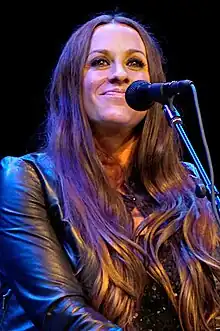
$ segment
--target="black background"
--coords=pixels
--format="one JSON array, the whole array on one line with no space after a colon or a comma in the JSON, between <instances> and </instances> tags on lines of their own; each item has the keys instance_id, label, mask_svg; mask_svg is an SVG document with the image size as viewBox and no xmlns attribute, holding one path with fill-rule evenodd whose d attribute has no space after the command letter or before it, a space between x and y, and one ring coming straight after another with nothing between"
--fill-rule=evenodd
<instances>
[{"instance_id":1,"label":"black background","mask_svg":"<svg viewBox=\"0 0 220 331\"><path fill-rule=\"evenodd\" d=\"M219 93L215 79L219 70L219 35L218 26L219 22L217 4L213 1L195 1L191 0L177 1L136 1L130 4L121 1L101 2L72 2L62 1L56 4L48 2L41 3L30 0L27 4L19 2L15 4L8 2L1 10L1 16L3 24L2 32L1 49L3 56L1 72L2 92L0 132L0 158L6 155L19 155L24 154L34 149L34 136L46 113L46 94L52 71L63 47L75 26L84 22L94 14L104 11L117 9L135 16L145 24L149 25L155 36L160 42L167 60L167 81L189 79L193 81L196 88L206 137L212 160L216 187L220 188L219 131L219 105L218 101ZM186 132L202 164L209 175L204 147L201 138L195 107L190 97L183 100L181 114ZM186 159L191 160L190 156L186 153Z\"/></svg>"}]
</instances>

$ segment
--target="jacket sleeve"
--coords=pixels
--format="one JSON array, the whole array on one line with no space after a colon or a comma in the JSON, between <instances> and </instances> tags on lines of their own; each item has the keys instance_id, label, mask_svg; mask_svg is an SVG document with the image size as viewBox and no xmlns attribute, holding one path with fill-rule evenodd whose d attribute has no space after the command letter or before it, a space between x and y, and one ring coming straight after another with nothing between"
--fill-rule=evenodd
<instances>
[{"instance_id":1,"label":"jacket sleeve","mask_svg":"<svg viewBox=\"0 0 220 331\"><path fill-rule=\"evenodd\" d=\"M41 330L115 330L123 330L110 322L105 317L89 307L85 300L80 284L74 276L72 268L66 255L57 238L49 219L43 191L40 180L35 170L31 165L20 158L14 157L6 157L1 160L0 167L0 241L1 245L0 254L0 267L6 275L10 286L20 303L35 326Z\"/></svg>"}]
</instances>

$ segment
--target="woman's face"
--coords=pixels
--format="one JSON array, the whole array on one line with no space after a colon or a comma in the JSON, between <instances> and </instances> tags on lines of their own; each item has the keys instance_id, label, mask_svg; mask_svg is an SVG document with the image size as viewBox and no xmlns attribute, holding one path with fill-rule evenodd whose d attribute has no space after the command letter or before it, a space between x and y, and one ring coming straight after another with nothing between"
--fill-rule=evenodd
<instances>
[{"instance_id":1,"label":"woman's face","mask_svg":"<svg viewBox=\"0 0 220 331\"><path fill-rule=\"evenodd\" d=\"M91 40L91 44L86 64L84 69L83 92L83 101L85 109L90 121L96 126L105 128L132 129L145 117L146 111L136 111L129 107L125 99L125 92L127 88L133 81L140 80L145 80L150 81L149 71L145 47L143 42L137 31L130 27L122 24L115 24L111 23L97 27Z\"/></svg>"}]
</instances>

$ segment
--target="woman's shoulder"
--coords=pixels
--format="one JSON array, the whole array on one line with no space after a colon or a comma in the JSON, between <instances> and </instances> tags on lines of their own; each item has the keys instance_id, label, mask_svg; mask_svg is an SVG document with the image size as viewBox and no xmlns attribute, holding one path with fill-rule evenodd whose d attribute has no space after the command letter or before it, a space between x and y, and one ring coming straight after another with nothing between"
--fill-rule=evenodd
<instances>
[{"instance_id":1,"label":"woman's shoulder","mask_svg":"<svg viewBox=\"0 0 220 331\"><path fill-rule=\"evenodd\" d=\"M48 165L51 169L52 165L52 162L49 156L44 152L33 152L31 153L30 153L18 156L14 156L8 155L1 158L0 163L1 168L4 169L10 170L11 169L16 170L14 169L22 167L27 167L29 163L33 165L32 166L48 167Z\"/></svg>"},{"instance_id":2,"label":"woman's shoulder","mask_svg":"<svg viewBox=\"0 0 220 331\"><path fill-rule=\"evenodd\" d=\"M55 180L55 173L52 161L50 157L46 153L42 152L34 152L23 155L17 156L4 156L0 161L0 168L1 180L6 182L22 180L25 182L29 179L29 180L34 178L39 180L40 179L46 181L50 180Z\"/></svg>"},{"instance_id":3,"label":"woman's shoulder","mask_svg":"<svg viewBox=\"0 0 220 331\"><path fill-rule=\"evenodd\" d=\"M31 166L35 168L51 170L53 169L53 164L51 159L47 153L43 152L33 152L31 153L30 153L18 156L14 156L8 155L1 158L0 163L0 170L4 169L8 171L13 170L13 171L30 167Z\"/></svg>"}]
</instances>

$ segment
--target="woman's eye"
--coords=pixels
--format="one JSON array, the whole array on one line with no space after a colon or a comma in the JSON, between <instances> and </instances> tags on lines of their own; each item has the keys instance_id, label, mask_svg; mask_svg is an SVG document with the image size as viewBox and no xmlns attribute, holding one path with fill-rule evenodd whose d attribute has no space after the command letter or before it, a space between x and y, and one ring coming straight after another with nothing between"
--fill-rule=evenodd
<instances>
[{"instance_id":1,"label":"woman's eye","mask_svg":"<svg viewBox=\"0 0 220 331\"><path fill-rule=\"evenodd\" d=\"M133 67L138 67L142 68L146 65L145 64L142 60L134 58L130 59L129 59L127 63L128 66Z\"/></svg>"},{"instance_id":2,"label":"woman's eye","mask_svg":"<svg viewBox=\"0 0 220 331\"><path fill-rule=\"evenodd\" d=\"M98 67L96 66L102 67L108 65L109 63L106 59L100 58L98 58L91 61L91 66L94 67Z\"/></svg>"},{"instance_id":3,"label":"woman's eye","mask_svg":"<svg viewBox=\"0 0 220 331\"><path fill-rule=\"evenodd\" d=\"M110 61L104 58L96 58L90 61L91 68L92 67L105 67L110 65ZM126 63L129 67L136 68L142 68L146 65L145 64L141 59L135 58L130 58Z\"/></svg>"}]
</instances>

